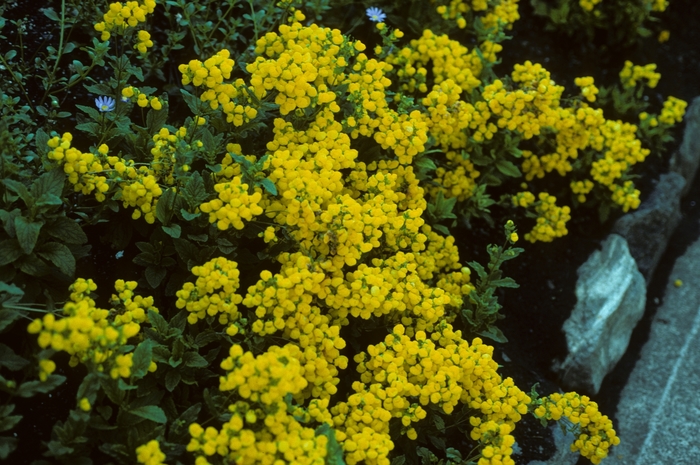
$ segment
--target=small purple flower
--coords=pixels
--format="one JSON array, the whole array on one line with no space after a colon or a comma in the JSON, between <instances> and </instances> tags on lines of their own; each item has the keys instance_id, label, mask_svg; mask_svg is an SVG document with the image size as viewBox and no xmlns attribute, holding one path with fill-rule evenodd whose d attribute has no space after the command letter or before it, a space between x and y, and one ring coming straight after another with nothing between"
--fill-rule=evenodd
<instances>
[{"instance_id":1,"label":"small purple flower","mask_svg":"<svg viewBox=\"0 0 700 465\"><path fill-rule=\"evenodd\" d=\"M380 8L374 7L370 7L366 9L366 13L370 21L375 22L382 22L386 19L386 15Z\"/></svg>"},{"instance_id":2,"label":"small purple flower","mask_svg":"<svg viewBox=\"0 0 700 465\"><path fill-rule=\"evenodd\" d=\"M114 99L110 97L97 97L95 101L96 106L100 112L112 112L115 108L115 103L116 103Z\"/></svg>"}]
</instances>

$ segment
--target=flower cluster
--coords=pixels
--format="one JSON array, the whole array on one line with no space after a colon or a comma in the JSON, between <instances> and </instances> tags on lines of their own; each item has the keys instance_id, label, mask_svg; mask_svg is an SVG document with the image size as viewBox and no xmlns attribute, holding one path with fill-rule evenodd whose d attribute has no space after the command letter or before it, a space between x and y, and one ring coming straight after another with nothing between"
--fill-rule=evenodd
<instances>
[{"instance_id":1,"label":"flower cluster","mask_svg":"<svg viewBox=\"0 0 700 465\"><path fill-rule=\"evenodd\" d=\"M115 288L119 293L120 308L110 310L98 309L89 294L98 288L92 280L81 279L75 281L69 288L71 292L69 301L63 307L64 318L58 319L50 312L41 319L36 319L27 327L30 334L38 334L38 343L41 348L50 348L56 351L64 351L71 356L70 365L75 366L79 363L94 366L100 371L108 369L112 378L129 377L131 373L132 359L133 353L120 353L120 348L126 344L129 339L138 334L141 328L137 317L142 316L144 307L156 311L158 310L151 306L152 298L140 299L131 299L133 290L136 286L132 283L117 281ZM155 369L154 363L150 369Z\"/></svg>"},{"instance_id":2,"label":"flower cluster","mask_svg":"<svg viewBox=\"0 0 700 465\"><path fill-rule=\"evenodd\" d=\"M558 421L564 417L579 429L580 435L570 448L574 452L579 451L581 455L587 458L594 464L599 464L608 454L610 447L620 444L620 440L613 428L612 422L606 415L602 415L598 410L598 405L586 396L582 396L574 392L563 394L555 393L537 400L538 405L534 410L535 416L544 419Z\"/></svg>"},{"instance_id":3,"label":"flower cluster","mask_svg":"<svg viewBox=\"0 0 700 465\"><path fill-rule=\"evenodd\" d=\"M210 107L215 110L220 108L225 115L228 122L238 127L253 120L257 115L257 109L250 105L253 89L245 86L243 79L238 79L231 83L223 81L230 79L235 63L230 57L230 52L224 49L203 62L196 60L192 60L187 64L180 65L179 70L182 74L182 81L183 85L191 84L196 87L202 87L206 89L200 96L201 101L208 102ZM261 95L257 95L258 100L263 97Z\"/></svg>"},{"instance_id":4,"label":"flower cluster","mask_svg":"<svg viewBox=\"0 0 700 465\"><path fill-rule=\"evenodd\" d=\"M63 166L63 170L68 176L68 182L73 184L75 192L80 192L87 195L94 191L96 199L101 202L105 200L105 194L110 187L106 176L96 174L101 172L106 168L100 161L98 155L104 156L109 150L108 145L102 144L98 149L98 154L84 153L71 145L73 138L71 133L66 132L60 137L56 136L48 141L49 151L47 156L50 160L54 160Z\"/></svg>"},{"instance_id":5,"label":"flower cluster","mask_svg":"<svg viewBox=\"0 0 700 465\"><path fill-rule=\"evenodd\" d=\"M590 12L594 10L595 6L603 0L579 0L579 4L586 12Z\"/></svg>"},{"instance_id":6,"label":"flower cluster","mask_svg":"<svg viewBox=\"0 0 700 465\"><path fill-rule=\"evenodd\" d=\"M192 267L192 274L198 277L195 283L186 282L177 294L176 308L185 308L189 313L187 320L191 324L195 324L198 320L218 316L219 323L223 325L229 325L226 333L232 336L238 333L240 329L236 324L240 317L238 307L243 297L235 293L240 285L238 263L219 257L209 261L203 265Z\"/></svg>"},{"instance_id":7,"label":"flower cluster","mask_svg":"<svg viewBox=\"0 0 700 465\"><path fill-rule=\"evenodd\" d=\"M141 4L135 1L128 1L124 3L116 2L109 4L109 10L103 16L103 21L95 24L94 29L101 33L101 40L106 41L110 38L112 33L123 34L126 29L130 27L136 27L138 24L146 21L146 15L153 13L156 5L156 0L144 0ZM151 39L149 37L142 41L143 36L139 34L139 44L145 44ZM137 46L140 52L141 47ZM143 46L148 48L148 45Z\"/></svg>"},{"instance_id":8,"label":"flower cluster","mask_svg":"<svg viewBox=\"0 0 700 465\"><path fill-rule=\"evenodd\" d=\"M599 92L598 88L594 84L594 77L577 77L574 81L575 85L581 88L581 95L589 102L595 102L596 96Z\"/></svg>"},{"instance_id":9,"label":"flower cluster","mask_svg":"<svg viewBox=\"0 0 700 465\"><path fill-rule=\"evenodd\" d=\"M331 297L333 291L332 284L340 279L329 279L322 269L308 257L300 253L289 254L285 253L279 257L282 267L279 273L274 275L265 269L260 275L260 279L255 285L250 287L243 301L244 305L253 308L258 319L253 322L251 330L262 337L280 332L285 339L295 341L302 350L299 360L305 371L305 377L309 384L307 389L300 393L300 397L328 398L337 391L336 386L339 382L338 370L347 368L347 358L339 353L345 346L345 341L340 335L340 326L343 321L335 321L314 302L314 298L322 299Z\"/></svg>"},{"instance_id":10,"label":"flower cluster","mask_svg":"<svg viewBox=\"0 0 700 465\"><path fill-rule=\"evenodd\" d=\"M593 182L588 179L581 181L573 181L570 183L570 187L573 193L577 195L577 199L580 203L584 203L586 200L586 194L590 193L594 186Z\"/></svg>"},{"instance_id":11,"label":"flower cluster","mask_svg":"<svg viewBox=\"0 0 700 465\"><path fill-rule=\"evenodd\" d=\"M681 99L676 98L670 95L663 104L663 108L659 116L658 121L664 124L671 125L682 121L687 106L687 102Z\"/></svg>"},{"instance_id":12,"label":"flower cluster","mask_svg":"<svg viewBox=\"0 0 700 465\"><path fill-rule=\"evenodd\" d=\"M560 207L556 205L556 197L552 196L545 192L540 193L536 202L533 193L526 191L517 194L512 197L513 205L525 208L535 204L536 224L530 232L525 234L525 239L533 243L537 241L550 242L557 237L561 237L567 234L566 224L570 219L570 207L566 206Z\"/></svg>"},{"instance_id":13,"label":"flower cluster","mask_svg":"<svg viewBox=\"0 0 700 465\"><path fill-rule=\"evenodd\" d=\"M620 80L624 88L635 87L638 82L646 81L646 85L650 88L655 88L661 76L660 73L655 72L656 68L656 64L648 64L644 66L633 65L632 61L626 60L623 70L619 74Z\"/></svg>"},{"instance_id":14,"label":"flower cluster","mask_svg":"<svg viewBox=\"0 0 700 465\"><path fill-rule=\"evenodd\" d=\"M214 190L218 193L218 197L208 202L202 203L199 208L203 212L209 214L209 223L215 223L219 230L226 230L232 227L240 231L245 226L243 220L247 221L251 221L254 216L260 216L263 212L263 208L259 205L262 199L262 190L257 187L254 189L255 193L249 194L249 188L248 184L242 182L241 176L236 176L227 182L218 183L214 186Z\"/></svg>"},{"instance_id":15,"label":"flower cluster","mask_svg":"<svg viewBox=\"0 0 700 465\"><path fill-rule=\"evenodd\" d=\"M450 0L449 5L441 5L437 7L437 12L446 20L454 20L460 29L465 29L469 24L466 18L470 18L474 14L479 13L479 19L485 28L500 28L508 29L512 28L512 24L519 19L518 6L517 7L518 0L505 0L498 2L489 2L486 0Z\"/></svg>"},{"instance_id":16,"label":"flower cluster","mask_svg":"<svg viewBox=\"0 0 700 465\"><path fill-rule=\"evenodd\" d=\"M313 429L302 426L295 417L287 413L286 396L299 394L307 385L303 367L300 362L301 351L296 345L288 344L283 347L272 346L265 352L257 356L243 350L240 345L234 344L229 351L229 356L220 365L228 373L220 378L220 389L225 392L232 391L243 400L233 403L228 407L232 417L218 430L211 426L205 429L196 423L190 424L189 431L192 438L186 449L197 454L196 465L208 464L207 456L220 455L227 461L243 464L272 463L284 461L308 465L324 465L327 452L327 436L316 436Z\"/></svg>"},{"instance_id":17,"label":"flower cluster","mask_svg":"<svg viewBox=\"0 0 700 465\"><path fill-rule=\"evenodd\" d=\"M157 111L161 110L163 106L163 102L158 98L154 96L150 97L148 94L133 86L124 87L121 92L123 101L132 101L135 99L138 106L142 108L150 107ZM145 32L144 30L139 32Z\"/></svg>"},{"instance_id":18,"label":"flower cluster","mask_svg":"<svg viewBox=\"0 0 700 465\"><path fill-rule=\"evenodd\" d=\"M165 455L160 449L160 443L156 440L152 440L136 448L136 454L138 463L146 465L164 465Z\"/></svg>"},{"instance_id":19,"label":"flower cluster","mask_svg":"<svg viewBox=\"0 0 700 465\"><path fill-rule=\"evenodd\" d=\"M511 378L504 380L495 372L498 366L491 357L493 349L477 338L470 344L463 340L459 331L453 331L451 326L443 321L431 335L419 330L410 338L404 325L397 325L382 343L368 346L367 351L355 356L362 381L353 384L355 394L331 408L335 425L346 453L346 461L353 464L363 460L369 463L387 463L386 454L394 447L388 436L388 419L401 418L402 432L410 439L417 439L417 432L413 425L426 417L425 407L433 404L449 415L459 403L465 403L480 413L470 418L473 429L470 437L484 446L482 454L486 461L481 463L509 463L514 438L509 434L526 411L531 398L515 387Z\"/></svg>"}]
</instances>

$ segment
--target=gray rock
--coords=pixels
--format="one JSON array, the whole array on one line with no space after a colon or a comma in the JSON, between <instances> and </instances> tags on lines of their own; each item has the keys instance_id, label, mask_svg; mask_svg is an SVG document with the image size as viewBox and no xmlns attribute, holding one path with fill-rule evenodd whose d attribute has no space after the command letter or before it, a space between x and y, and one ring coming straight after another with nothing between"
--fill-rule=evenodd
<instances>
[{"instance_id":1,"label":"gray rock","mask_svg":"<svg viewBox=\"0 0 700 465\"><path fill-rule=\"evenodd\" d=\"M663 303L658 309L651 324L648 340L644 346L626 385L622 391L617 409L615 428L621 440L621 444L615 448L609 458L602 462L606 465L626 465L697 464L700 456L700 444L697 440L697 430L700 425L700 397L697 390L700 385L700 257L700 239L689 246L684 255L677 259L670 274L664 295ZM674 281L680 278L683 282L682 286L676 288Z\"/></svg>"},{"instance_id":2,"label":"gray rock","mask_svg":"<svg viewBox=\"0 0 700 465\"><path fill-rule=\"evenodd\" d=\"M666 248L669 240L681 219L680 200L686 181L681 175L671 172L661 176L650 197L642 204L638 210L623 216L618 219L613 228L613 232L625 238L628 244L630 252L647 283L649 283L654 271Z\"/></svg>"},{"instance_id":3,"label":"gray rock","mask_svg":"<svg viewBox=\"0 0 700 465\"><path fill-rule=\"evenodd\" d=\"M611 371L627 349L632 331L643 314L645 306L646 290L644 279L629 251L625 239L618 235L612 234L602 243L602 250L593 252L587 261L577 271L579 276L576 286L577 303L570 317L563 325L569 353L563 363L557 369L560 373L563 384L568 388L579 390L594 394L599 391L603 378Z\"/></svg>"},{"instance_id":4,"label":"gray rock","mask_svg":"<svg viewBox=\"0 0 700 465\"><path fill-rule=\"evenodd\" d=\"M683 196L687 193L693 181L700 163L700 97L696 97L688 108L684 119L686 127L685 128L682 142L678 152L674 153L671 159L670 166L670 171L675 172L683 176L686 181L686 185L681 194Z\"/></svg>"}]
</instances>

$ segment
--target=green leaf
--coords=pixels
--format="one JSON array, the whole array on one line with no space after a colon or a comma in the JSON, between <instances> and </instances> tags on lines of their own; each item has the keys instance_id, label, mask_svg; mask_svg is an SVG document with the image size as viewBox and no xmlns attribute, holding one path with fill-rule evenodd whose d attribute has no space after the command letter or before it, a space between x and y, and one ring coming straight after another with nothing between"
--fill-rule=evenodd
<instances>
[{"instance_id":1,"label":"green leaf","mask_svg":"<svg viewBox=\"0 0 700 465\"><path fill-rule=\"evenodd\" d=\"M30 254L34 249L42 227L44 222L30 221L26 218L22 216L17 217L15 217L14 224L18 241L20 246L26 254Z\"/></svg>"},{"instance_id":2,"label":"green leaf","mask_svg":"<svg viewBox=\"0 0 700 465\"><path fill-rule=\"evenodd\" d=\"M148 320L156 331L161 334L167 336L170 331L170 327L166 319L161 315L150 309L146 312L148 312Z\"/></svg>"},{"instance_id":3,"label":"green leaf","mask_svg":"<svg viewBox=\"0 0 700 465\"><path fill-rule=\"evenodd\" d=\"M423 172L431 171L437 169L437 167L433 160L427 156L423 156L414 160L414 164L417 168Z\"/></svg>"},{"instance_id":4,"label":"green leaf","mask_svg":"<svg viewBox=\"0 0 700 465\"><path fill-rule=\"evenodd\" d=\"M0 366L3 366L7 368L11 371L16 371L20 370L27 365L29 361L15 354L15 353L11 348L4 344L0 343Z\"/></svg>"},{"instance_id":5,"label":"green leaf","mask_svg":"<svg viewBox=\"0 0 700 465\"><path fill-rule=\"evenodd\" d=\"M467 263L470 267L474 269L481 280L485 280L488 276L488 275L482 265L481 266L478 262L472 261Z\"/></svg>"},{"instance_id":6,"label":"green leaf","mask_svg":"<svg viewBox=\"0 0 700 465\"><path fill-rule=\"evenodd\" d=\"M189 367L196 368L200 368L208 366L208 361L198 353L193 351L185 353L182 358L184 364Z\"/></svg>"},{"instance_id":7,"label":"green leaf","mask_svg":"<svg viewBox=\"0 0 700 465\"><path fill-rule=\"evenodd\" d=\"M3 182L7 188L16 193L24 202L27 207L31 207L34 202L34 197L30 193L26 186L20 182L10 179L4 179Z\"/></svg>"},{"instance_id":8,"label":"green leaf","mask_svg":"<svg viewBox=\"0 0 700 465\"><path fill-rule=\"evenodd\" d=\"M132 362L131 372L134 379L140 379L146 375L150 366L152 359L153 340L147 339L140 343L134 351Z\"/></svg>"},{"instance_id":9,"label":"green leaf","mask_svg":"<svg viewBox=\"0 0 700 465\"><path fill-rule=\"evenodd\" d=\"M22 415L10 415L6 416L0 417L0 432L4 432L9 430L13 428L23 417Z\"/></svg>"},{"instance_id":10,"label":"green leaf","mask_svg":"<svg viewBox=\"0 0 700 465\"><path fill-rule=\"evenodd\" d=\"M180 210L180 212L183 218L187 221L191 221L201 216L201 213L191 213L186 210L184 208Z\"/></svg>"},{"instance_id":11,"label":"green leaf","mask_svg":"<svg viewBox=\"0 0 700 465\"><path fill-rule=\"evenodd\" d=\"M56 242L49 242L41 245L37 250L38 255L54 264L64 274L71 277L75 274L76 265L76 261L69 248L63 244Z\"/></svg>"},{"instance_id":12,"label":"green leaf","mask_svg":"<svg viewBox=\"0 0 700 465\"><path fill-rule=\"evenodd\" d=\"M406 463L406 459L405 455L401 455L394 457L391 461L391 465L403 465Z\"/></svg>"},{"instance_id":13,"label":"green leaf","mask_svg":"<svg viewBox=\"0 0 700 465\"><path fill-rule=\"evenodd\" d=\"M273 181L267 178L265 178L260 183L266 191L272 195L277 196L278 192L275 185L274 185Z\"/></svg>"},{"instance_id":14,"label":"green leaf","mask_svg":"<svg viewBox=\"0 0 700 465\"><path fill-rule=\"evenodd\" d=\"M22 256L23 252L18 243L17 239L7 239L0 242L0 266L3 266L15 262L18 258Z\"/></svg>"},{"instance_id":15,"label":"green leaf","mask_svg":"<svg viewBox=\"0 0 700 465\"><path fill-rule=\"evenodd\" d=\"M162 228L165 233L174 238L179 238L181 235L181 229L180 225L176 224L171 224L173 225L167 226L163 225Z\"/></svg>"},{"instance_id":16,"label":"green leaf","mask_svg":"<svg viewBox=\"0 0 700 465\"><path fill-rule=\"evenodd\" d=\"M434 414L432 417L434 425L439 432L444 432L445 428L445 423L442 417L438 414Z\"/></svg>"},{"instance_id":17,"label":"green leaf","mask_svg":"<svg viewBox=\"0 0 700 465\"><path fill-rule=\"evenodd\" d=\"M434 224L433 223L432 228L440 232L444 235L446 236L450 236L451 234L449 230L446 226L438 224Z\"/></svg>"},{"instance_id":18,"label":"green leaf","mask_svg":"<svg viewBox=\"0 0 700 465\"><path fill-rule=\"evenodd\" d=\"M160 407L153 405L148 405L146 406L138 407L129 411L130 413L140 417L157 423L164 424L168 421L164 411Z\"/></svg>"},{"instance_id":19,"label":"green leaf","mask_svg":"<svg viewBox=\"0 0 700 465\"><path fill-rule=\"evenodd\" d=\"M177 369L169 369L165 377L165 386L168 391L171 392L174 390L179 383L181 379L181 375Z\"/></svg>"},{"instance_id":20,"label":"green leaf","mask_svg":"<svg viewBox=\"0 0 700 465\"><path fill-rule=\"evenodd\" d=\"M492 280L490 282L491 285L495 287L518 288L520 287L512 278L506 277L505 278Z\"/></svg>"},{"instance_id":21,"label":"green leaf","mask_svg":"<svg viewBox=\"0 0 700 465\"><path fill-rule=\"evenodd\" d=\"M33 396L38 393L48 393L58 386L65 382L66 378L65 376L54 374L52 374L47 377L46 381L31 381L23 383L17 388L16 395L27 398Z\"/></svg>"},{"instance_id":22,"label":"green leaf","mask_svg":"<svg viewBox=\"0 0 700 465\"><path fill-rule=\"evenodd\" d=\"M508 340L499 328L489 325L485 331L479 332L477 334L484 337L492 340L499 343L507 343Z\"/></svg>"},{"instance_id":23,"label":"green leaf","mask_svg":"<svg viewBox=\"0 0 700 465\"><path fill-rule=\"evenodd\" d=\"M46 229L49 235L69 244L84 244L89 240L81 227L77 222L64 216L57 217L53 222L46 225Z\"/></svg>"},{"instance_id":24,"label":"green leaf","mask_svg":"<svg viewBox=\"0 0 700 465\"><path fill-rule=\"evenodd\" d=\"M160 285L162 281L165 277L167 273L166 269L161 267L152 266L148 266L145 271L145 276L150 286L155 289Z\"/></svg>"},{"instance_id":25,"label":"green leaf","mask_svg":"<svg viewBox=\"0 0 700 465\"><path fill-rule=\"evenodd\" d=\"M337 440L335 434L335 430L330 427L327 423L325 423L315 429L315 436L325 436L328 438L327 443L327 454L325 463L328 465L345 465L344 458L344 452Z\"/></svg>"},{"instance_id":26,"label":"green leaf","mask_svg":"<svg viewBox=\"0 0 700 465\"><path fill-rule=\"evenodd\" d=\"M191 261L197 263L199 249L193 244L189 241L183 238L174 239L174 245L177 252L180 257L185 263L189 263Z\"/></svg>"},{"instance_id":27,"label":"green leaf","mask_svg":"<svg viewBox=\"0 0 700 465\"><path fill-rule=\"evenodd\" d=\"M89 373L83 380L80 385L77 392L76 397L77 400L87 397L92 403L96 395L100 388L100 375L93 373Z\"/></svg>"},{"instance_id":28,"label":"green leaf","mask_svg":"<svg viewBox=\"0 0 700 465\"><path fill-rule=\"evenodd\" d=\"M103 390L108 397L113 403L120 406L125 396L125 392L119 389L117 381L108 376L100 377L100 384Z\"/></svg>"},{"instance_id":29,"label":"green leaf","mask_svg":"<svg viewBox=\"0 0 700 465\"><path fill-rule=\"evenodd\" d=\"M151 109L147 112L146 119L146 125L149 133L154 134L158 132L158 131L165 126L168 116L168 108L164 105L161 110L157 110Z\"/></svg>"},{"instance_id":30,"label":"green leaf","mask_svg":"<svg viewBox=\"0 0 700 465\"><path fill-rule=\"evenodd\" d=\"M181 192L182 195L192 210L200 206L200 204L205 201L208 197L203 180L199 172L195 171L189 178L185 187Z\"/></svg>"},{"instance_id":31,"label":"green leaf","mask_svg":"<svg viewBox=\"0 0 700 465\"><path fill-rule=\"evenodd\" d=\"M19 269L23 272L31 276L40 277L50 273L51 269L46 263L35 255L24 256L24 257L20 259L19 263Z\"/></svg>"},{"instance_id":32,"label":"green leaf","mask_svg":"<svg viewBox=\"0 0 700 465\"><path fill-rule=\"evenodd\" d=\"M158 200L156 207L156 216L162 224L168 224L173 214L173 211L177 195L173 189L166 189Z\"/></svg>"},{"instance_id":33,"label":"green leaf","mask_svg":"<svg viewBox=\"0 0 700 465\"><path fill-rule=\"evenodd\" d=\"M191 112L196 115L200 113L199 109L201 102L199 98L183 89L179 89L182 95Z\"/></svg>"},{"instance_id":34,"label":"green leaf","mask_svg":"<svg viewBox=\"0 0 700 465\"><path fill-rule=\"evenodd\" d=\"M510 161L506 160L499 159L495 165L498 170L503 174L510 177L521 177L522 174L517 166Z\"/></svg>"},{"instance_id":35,"label":"green leaf","mask_svg":"<svg viewBox=\"0 0 700 465\"><path fill-rule=\"evenodd\" d=\"M4 436L0 436L0 459L5 460L17 447L18 438Z\"/></svg>"},{"instance_id":36,"label":"green leaf","mask_svg":"<svg viewBox=\"0 0 700 465\"><path fill-rule=\"evenodd\" d=\"M43 174L32 183L31 192L34 198L38 199L43 196L48 194L59 198L62 194L62 193L66 178L65 174L62 169L55 168Z\"/></svg>"},{"instance_id":37,"label":"green leaf","mask_svg":"<svg viewBox=\"0 0 700 465\"><path fill-rule=\"evenodd\" d=\"M122 378L118 378L120 379L117 379L117 386L119 390L124 391L128 391L138 389L138 386L136 385L127 384Z\"/></svg>"},{"instance_id":38,"label":"green leaf","mask_svg":"<svg viewBox=\"0 0 700 465\"><path fill-rule=\"evenodd\" d=\"M446 455L447 459L458 463L462 461L462 455L460 451L451 447L446 449Z\"/></svg>"},{"instance_id":39,"label":"green leaf","mask_svg":"<svg viewBox=\"0 0 700 465\"><path fill-rule=\"evenodd\" d=\"M0 304L0 333L4 331L8 327L15 321L23 316L23 313L13 309L3 308Z\"/></svg>"},{"instance_id":40,"label":"green leaf","mask_svg":"<svg viewBox=\"0 0 700 465\"><path fill-rule=\"evenodd\" d=\"M194 423L197 419L198 415L202 408L202 403L196 403L188 408L183 412L180 415L174 422L172 422L169 436L175 436L168 439L173 442L178 442L177 439L183 439L188 436L188 429L190 424Z\"/></svg>"},{"instance_id":41,"label":"green leaf","mask_svg":"<svg viewBox=\"0 0 700 465\"><path fill-rule=\"evenodd\" d=\"M60 22L60 19L57 14L55 10L51 7L47 8L41 8L40 10L45 16L51 20L56 22Z\"/></svg>"}]
</instances>

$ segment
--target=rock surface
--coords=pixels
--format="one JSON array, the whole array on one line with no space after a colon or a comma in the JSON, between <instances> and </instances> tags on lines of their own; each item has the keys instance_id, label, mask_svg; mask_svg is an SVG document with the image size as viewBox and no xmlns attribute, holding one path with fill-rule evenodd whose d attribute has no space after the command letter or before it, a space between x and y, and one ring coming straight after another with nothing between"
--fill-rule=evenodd
<instances>
[{"instance_id":1,"label":"rock surface","mask_svg":"<svg viewBox=\"0 0 700 465\"><path fill-rule=\"evenodd\" d=\"M667 247L669 239L675 230L681 218L680 201L686 182L685 178L678 173L673 172L662 175L649 198L635 211L619 218L613 228L613 232L626 239L630 253L635 260L638 268L648 284L658 263Z\"/></svg>"},{"instance_id":2,"label":"rock surface","mask_svg":"<svg viewBox=\"0 0 700 465\"><path fill-rule=\"evenodd\" d=\"M700 97L696 97L691 103L687 110L684 118L686 126L684 132L683 140L679 149L671 158L670 171L678 173L685 178L686 183L681 195L685 195L693 182L700 162Z\"/></svg>"},{"instance_id":3,"label":"rock surface","mask_svg":"<svg viewBox=\"0 0 700 465\"><path fill-rule=\"evenodd\" d=\"M632 331L644 312L646 296L646 288L644 279L630 253L625 238L612 233L602 244L602 250L594 252L578 270L579 279L576 285L577 303L570 317L563 325L569 353L564 361L557 369L560 373L562 382L566 387L592 394L597 393L605 375L611 371L627 349Z\"/></svg>"},{"instance_id":4,"label":"rock surface","mask_svg":"<svg viewBox=\"0 0 700 465\"><path fill-rule=\"evenodd\" d=\"M610 465L697 464L700 456L700 445L697 440L697 430L700 425L700 396L696 393L700 382L700 287L698 283L700 256L700 241L695 241L676 262L669 277L664 296L664 302L653 319L649 337L622 393L617 411L615 428L622 442L603 463ZM684 282L679 288L673 284L678 278Z\"/></svg>"}]
</instances>

